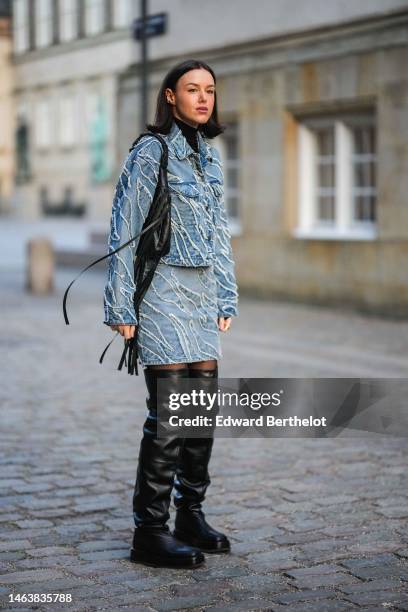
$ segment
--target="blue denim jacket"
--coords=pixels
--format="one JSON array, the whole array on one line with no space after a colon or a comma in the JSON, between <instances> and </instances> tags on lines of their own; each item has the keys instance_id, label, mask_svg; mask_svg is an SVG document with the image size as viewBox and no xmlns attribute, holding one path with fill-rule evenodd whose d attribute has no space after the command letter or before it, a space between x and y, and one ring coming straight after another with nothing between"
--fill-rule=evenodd
<instances>
[{"instance_id":1,"label":"blue denim jacket","mask_svg":"<svg viewBox=\"0 0 408 612\"><path fill-rule=\"evenodd\" d=\"M191 148L179 127L174 121L169 134L161 134L168 144L168 181L171 194L171 239L170 252L159 260L168 264L192 267L213 265L217 283L218 317L238 316L238 292L235 274L235 267L230 240L231 236L224 201L224 181L220 157L217 149L209 144L207 139L198 132L199 149L197 153ZM160 142L153 136L145 135L127 156L116 187L113 203L108 247L111 252L140 232L152 201L156 187L162 150ZM105 324L138 324L133 305L133 295L135 288L133 273L133 261L139 238L109 258L108 277L104 292Z\"/></svg>"}]
</instances>

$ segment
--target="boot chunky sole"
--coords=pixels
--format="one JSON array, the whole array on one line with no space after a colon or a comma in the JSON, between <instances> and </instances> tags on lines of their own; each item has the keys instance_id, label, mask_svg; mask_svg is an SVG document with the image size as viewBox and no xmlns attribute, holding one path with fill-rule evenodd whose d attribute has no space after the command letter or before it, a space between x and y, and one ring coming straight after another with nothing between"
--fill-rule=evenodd
<instances>
[{"instance_id":1,"label":"boot chunky sole","mask_svg":"<svg viewBox=\"0 0 408 612\"><path fill-rule=\"evenodd\" d=\"M210 553L229 553L231 550L230 544L228 540L224 540L206 541L198 537L191 534L184 533L175 529L173 532L173 536L177 539L185 543L195 547L200 548L203 552Z\"/></svg>"},{"instance_id":2,"label":"boot chunky sole","mask_svg":"<svg viewBox=\"0 0 408 612\"><path fill-rule=\"evenodd\" d=\"M203 554L199 552L190 556L178 557L167 557L161 554L156 554L143 550L138 550L132 547L130 554L130 560L135 563L141 563L148 566L157 567L179 568L188 569L194 569L201 566L205 562L205 558Z\"/></svg>"}]
</instances>

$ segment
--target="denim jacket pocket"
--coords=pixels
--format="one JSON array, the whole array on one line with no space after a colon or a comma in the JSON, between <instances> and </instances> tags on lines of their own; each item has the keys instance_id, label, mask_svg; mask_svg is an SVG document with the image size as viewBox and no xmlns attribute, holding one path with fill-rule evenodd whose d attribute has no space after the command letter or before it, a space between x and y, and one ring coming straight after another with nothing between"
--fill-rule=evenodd
<instances>
[{"instance_id":1,"label":"denim jacket pocket","mask_svg":"<svg viewBox=\"0 0 408 612\"><path fill-rule=\"evenodd\" d=\"M190 181L175 181L169 178L168 182L172 198L172 229L170 254L162 260L168 263L181 263L188 266L197 265L209 265L212 259L212 252L210 241L212 230L210 219L206 206L206 195L202 184Z\"/></svg>"},{"instance_id":2,"label":"denim jacket pocket","mask_svg":"<svg viewBox=\"0 0 408 612\"><path fill-rule=\"evenodd\" d=\"M176 209L174 213L174 219L184 232L191 235L196 238L200 235L205 226L206 233L208 233L208 221L206 218L204 210L205 206L205 195L199 183L186 182L172 183L168 182L173 194L173 198L172 202ZM177 198L179 201L177 205Z\"/></svg>"},{"instance_id":3,"label":"denim jacket pocket","mask_svg":"<svg viewBox=\"0 0 408 612\"><path fill-rule=\"evenodd\" d=\"M183 182L177 182L169 181L169 186L171 191L174 191L176 195L180 196L182 198L196 198L200 196L200 191L198 187L197 183Z\"/></svg>"}]
</instances>

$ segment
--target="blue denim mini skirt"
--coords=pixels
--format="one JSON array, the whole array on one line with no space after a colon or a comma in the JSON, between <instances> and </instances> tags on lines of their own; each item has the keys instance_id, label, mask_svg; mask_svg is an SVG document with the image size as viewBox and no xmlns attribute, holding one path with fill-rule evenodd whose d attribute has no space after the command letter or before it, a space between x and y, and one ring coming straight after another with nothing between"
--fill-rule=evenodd
<instances>
[{"instance_id":1,"label":"blue denim mini skirt","mask_svg":"<svg viewBox=\"0 0 408 612\"><path fill-rule=\"evenodd\" d=\"M196 267L187 267L168 264L160 261L156 269L151 283L140 305L138 338L139 360L143 367L153 364L187 363L212 359L220 359L222 355L218 325L217 289L213 265Z\"/></svg>"}]
</instances>

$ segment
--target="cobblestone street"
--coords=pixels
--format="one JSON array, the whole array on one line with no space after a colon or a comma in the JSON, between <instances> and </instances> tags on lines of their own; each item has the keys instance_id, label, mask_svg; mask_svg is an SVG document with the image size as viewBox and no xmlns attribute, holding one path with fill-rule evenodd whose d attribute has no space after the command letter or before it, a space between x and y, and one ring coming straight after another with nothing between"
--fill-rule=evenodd
<instances>
[{"instance_id":1,"label":"cobblestone street","mask_svg":"<svg viewBox=\"0 0 408 612\"><path fill-rule=\"evenodd\" d=\"M204 507L208 521L229 536L233 548L230 555L206 555L206 564L195 570L154 569L128 561L133 528L131 505L142 426L146 412L144 375L131 376L116 370L122 346L120 337L114 342L101 366L97 361L113 333L103 324L102 291L105 278L102 272L88 272L75 283L68 297L69 328L62 316L62 295L77 270L59 270L54 296L38 297L25 294L22 272L1 272L2 343L0 515L0 608L30 610L117 610L160 611L186 609L194 611L265 610L292 612L352 610L408 610L408 534L407 439L376 434L330 439L217 439L210 464L211 484ZM240 314L222 339L224 357L220 364L220 377L408 377L408 323L303 305L263 301L241 295ZM10 594L57 593L72 595L71 603L10 603Z\"/></svg>"}]
</instances>

